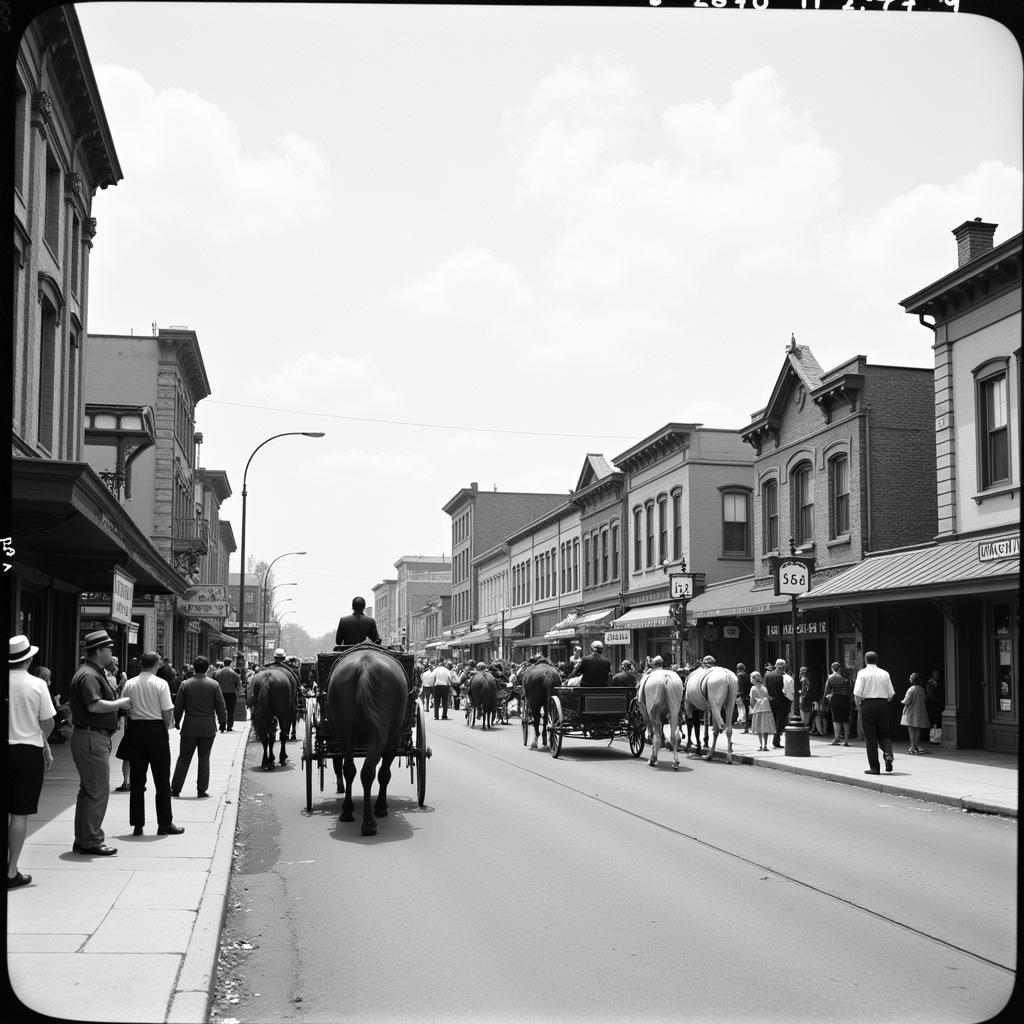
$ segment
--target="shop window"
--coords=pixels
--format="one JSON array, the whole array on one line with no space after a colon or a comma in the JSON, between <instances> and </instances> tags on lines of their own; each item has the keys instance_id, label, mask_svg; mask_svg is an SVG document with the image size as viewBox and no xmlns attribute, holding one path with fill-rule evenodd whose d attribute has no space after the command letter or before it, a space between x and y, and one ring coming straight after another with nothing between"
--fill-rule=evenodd
<instances>
[{"instance_id":1,"label":"shop window","mask_svg":"<svg viewBox=\"0 0 1024 1024\"><path fill-rule=\"evenodd\" d=\"M778 483L774 479L763 484L761 501L762 511L763 549L765 553L777 550L779 545L778 520Z\"/></svg>"},{"instance_id":2,"label":"shop window","mask_svg":"<svg viewBox=\"0 0 1024 1024\"><path fill-rule=\"evenodd\" d=\"M849 457L844 454L830 459L828 465L828 475L830 502L830 540L850 534L849 513L850 488L849 483Z\"/></svg>"},{"instance_id":3,"label":"shop window","mask_svg":"<svg viewBox=\"0 0 1024 1024\"><path fill-rule=\"evenodd\" d=\"M1010 480L1010 460L1008 418L1008 376L1005 361L1000 361L994 371L992 364L988 364L975 374L979 449L978 458L980 488L985 489Z\"/></svg>"},{"instance_id":4,"label":"shop window","mask_svg":"<svg viewBox=\"0 0 1024 1024\"><path fill-rule=\"evenodd\" d=\"M992 605L992 633L991 637L992 667L994 679L995 714L1001 716L1016 717L1016 695L1014 663L1014 639L1012 634L1013 608L1009 603L1000 602Z\"/></svg>"},{"instance_id":5,"label":"shop window","mask_svg":"<svg viewBox=\"0 0 1024 1024\"><path fill-rule=\"evenodd\" d=\"M814 539L814 510L812 469L810 463L801 463L791 475L792 520L794 531L794 540L797 547L812 543Z\"/></svg>"},{"instance_id":6,"label":"shop window","mask_svg":"<svg viewBox=\"0 0 1024 1024\"><path fill-rule=\"evenodd\" d=\"M749 509L750 497L747 491L731 490L722 492L723 514L723 555L750 555Z\"/></svg>"}]
</instances>

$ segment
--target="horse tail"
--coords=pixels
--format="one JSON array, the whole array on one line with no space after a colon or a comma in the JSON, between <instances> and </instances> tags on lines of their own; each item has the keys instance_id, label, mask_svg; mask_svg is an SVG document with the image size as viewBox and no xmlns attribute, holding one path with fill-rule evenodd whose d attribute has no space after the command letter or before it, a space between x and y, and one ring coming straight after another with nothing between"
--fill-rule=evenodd
<instances>
[{"instance_id":1,"label":"horse tail","mask_svg":"<svg viewBox=\"0 0 1024 1024\"><path fill-rule=\"evenodd\" d=\"M374 663L369 659L363 659L358 667L354 682L354 691L356 707L362 710L373 732L376 733L383 746L392 725L389 720L392 709L387 699L388 693L387 687L374 686Z\"/></svg>"}]
</instances>

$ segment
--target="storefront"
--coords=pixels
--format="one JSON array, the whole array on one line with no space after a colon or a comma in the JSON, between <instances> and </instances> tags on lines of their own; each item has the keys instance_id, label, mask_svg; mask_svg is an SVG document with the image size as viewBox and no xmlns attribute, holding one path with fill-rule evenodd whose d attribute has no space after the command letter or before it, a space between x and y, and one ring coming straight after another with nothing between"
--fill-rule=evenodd
<instances>
[{"instance_id":1,"label":"storefront","mask_svg":"<svg viewBox=\"0 0 1024 1024\"><path fill-rule=\"evenodd\" d=\"M630 609L610 623L609 632L628 631L630 635L629 645L621 654L619 661L627 657L636 665L643 665L648 657L662 656L666 666L676 663L685 664L688 644L684 637L682 656L676 650L676 627L669 603L658 604L640 605Z\"/></svg>"}]
</instances>

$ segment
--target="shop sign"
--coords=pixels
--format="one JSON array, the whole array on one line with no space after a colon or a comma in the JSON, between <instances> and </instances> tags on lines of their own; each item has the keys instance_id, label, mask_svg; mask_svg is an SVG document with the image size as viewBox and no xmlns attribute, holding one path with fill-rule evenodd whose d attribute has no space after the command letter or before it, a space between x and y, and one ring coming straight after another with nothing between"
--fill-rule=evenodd
<instances>
[{"instance_id":1,"label":"shop sign","mask_svg":"<svg viewBox=\"0 0 1024 1024\"><path fill-rule=\"evenodd\" d=\"M139 623L132 622L128 628L128 645L135 645L138 643Z\"/></svg>"},{"instance_id":2,"label":"shop sign","mask_svg":"<svg viewBox=\"0 0 1024 1024\"><path fill-rule=\"evenodd\" d=\"M739 626L733 625L728 625L723 627L723 637L726 639L737 639L740 635L740 630Z\"/></svg>"},{"instance_id":3,"label":"shop sign","mask_svg":"<svg viewBox=\"0 0 1024 1024\"><path fill-rule=\"evenodd\" d=\"M775 568L774 576L776 596L786 595L799 596L807 593L811 588L810 578L811 570L810 560L793 558L781 558Z\"/></svg>"},{"instance_id":4,"label":"shop sign","mask_svg":"<svg viewBox=\"0 0 1024 1024\"><path fill-rule=\"evenodd\" d=\"M195 634L200 632L200 623L196 620L189 620L186 625L185 632L189 634Z\"/></svg>"},{"instance_id":5,"label":"shop sign","mask_svg":"<svg viewBox=\"0 0 1024 1024\"><path fill-rule=\"evenodd\" d=\"M718 640L719 633L717 627L710 625L705 628L702 633L703 638L707 643L712 643Z\"/></svg>"},{"instance_id":6,"label":"shop sign","mask_svg":"<svg viewBox=\"0 0 1024 1024\"><path fill-rule=\"evenodd\" d=\"M628 645L631 641L631 634L630 630L614 630L604 632L604 643L607 645Z\"/></svg>"},{"instance_id":7,"label":"shop sign","mask_svg":"<svg viewBox=\"0 0 1024 1024\"><path fill-rule=\"evenodd\" d=\"M978 543L978 561L987 562L1020 557L1020 536L1011 536Z\"/></svg>"},{"instance_id":8,"label":"shop sign","mask_svg":"<svg viewBox=\"0 0 1024 1024\"><path fill-rule=\"evenodd\" d=\"M691 599L694 595L694 574L684 573L669 573L670 589L670 596L672 600Z\"/></svg>"},{"instance_id":9,"label":"shop sign","mask_svg":"<svg viewBox=\"0 0 1024 1024\"><path fill-rule=\"evenodd\" d=\"M125 625L131 624L134 578L126 574L121 569L115 568L113 572L110 618L115 622Z\"/></svg>"},{"instance_id":10,"label":"shop sign","mask_svg":"<svg viewBox=\"0 0 1024 1024\"><path fill-rule=\"evenodd\" d=\"M229 603L225 601L198 601L190 599L179 607L179 612L186 617L225 620L229 613Z\"/></svg>"},{"instance_id":11,"label":"shop sign","mask_svg":"<svg viewBox=\"0 0 1024 1024\"><path fill-rule=\"evenodd\" d=\"M807 621L798 623L796 632L800 635L827 636L827 621ZM764 634L766 638L777 638L780 634L780 628L779 624L767 623L765 627ZM784 623L781 628L781 635L786 636L791 636L793 632L792 623Z\"/></svg>"},{"instance_id":12,"label":"shop sign","mask_svg":"<svg viewBox=\"0 0 1024 1024\"><path fill-rule=\"evenodd\" d=\"M224 602L228 601L228 589L226 585L222 584L199 584L191 588L188 597L189 602Z\"/></svg>"}]
</instances>

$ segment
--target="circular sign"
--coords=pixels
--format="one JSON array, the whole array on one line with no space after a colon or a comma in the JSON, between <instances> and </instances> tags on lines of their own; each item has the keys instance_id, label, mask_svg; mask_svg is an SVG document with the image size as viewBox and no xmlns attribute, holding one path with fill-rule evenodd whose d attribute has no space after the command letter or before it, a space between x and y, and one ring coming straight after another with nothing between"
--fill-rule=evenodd
<instances>
[{"instance_id":1,"label":"circular sign","mask_svg":"<svg viewBox=\"0 0 1024 1024\"><path fill-rule=\"evenodd\" d=\"M719 633L717 627L709 626L704 629L702 633L703 639L707 642L715 642L718 638Z\"/></svg>"},{"instance_id":2,"label":"circular sign","mask_svg":"<svg viewBox=\"0 0 1024 1024\"><path fill-rule=\"evenodd\" d=\"M806 564L798 561L782 561L778 568L778 590L779 594L801 595L810 591L810 573Z\"/></svg>"}]
</instances>

